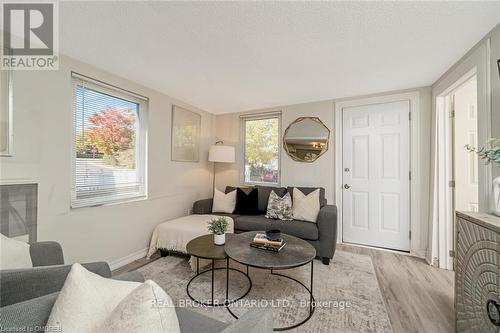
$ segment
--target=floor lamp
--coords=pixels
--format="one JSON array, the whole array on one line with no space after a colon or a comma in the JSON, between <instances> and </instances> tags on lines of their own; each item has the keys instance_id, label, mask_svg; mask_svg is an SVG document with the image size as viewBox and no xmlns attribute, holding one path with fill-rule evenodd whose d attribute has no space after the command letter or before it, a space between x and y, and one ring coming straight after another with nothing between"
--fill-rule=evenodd
<instances>
[{"instance_id":1,"label":"floor lamp","mask_svg":"<svg viewBox=\"0 0 500 333\"><path fill-rule=\"evenodd\" d=\"M224 145L222 141L218 141L210 147L209 154L209 159L208 157L209 162L214 162L213 177L213 198L215 194L215 163L235 163L235 148L232 146Z\"/></svg>"}]
</instances>

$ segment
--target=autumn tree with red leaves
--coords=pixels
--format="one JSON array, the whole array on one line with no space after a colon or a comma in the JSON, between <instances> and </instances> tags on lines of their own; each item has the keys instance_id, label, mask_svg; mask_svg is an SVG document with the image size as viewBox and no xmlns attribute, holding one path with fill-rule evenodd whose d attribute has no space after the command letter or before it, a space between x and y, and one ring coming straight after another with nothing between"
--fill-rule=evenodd
<instances>
[{"instance_id":1,"label":"autumn tree with red leaves","mask_svg":"<svg viewBox=\"0 0 500 333\"><path fill-rule=\"evenodd\" d=\"M112 107L109 108L94 114L88 118L89 122L93 125L86 130L86 135L87 143L95 147L101 152L107 154L105 155L116 157L121 152L131 148L131 145L134 140L135 130L134 132L135 115L130 109L122 110Z\"/></svg>"}]
</instances>

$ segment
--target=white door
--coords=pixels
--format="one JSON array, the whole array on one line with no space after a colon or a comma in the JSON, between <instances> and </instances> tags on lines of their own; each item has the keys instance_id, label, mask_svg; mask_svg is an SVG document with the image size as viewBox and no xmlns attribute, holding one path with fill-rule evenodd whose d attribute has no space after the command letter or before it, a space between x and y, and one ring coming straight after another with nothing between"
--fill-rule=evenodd
<instances>
[{"instance_id":1,"label":"white door","mask_svg":"<svg viewBox=\"0 0 500 333\"><path fill-rule=\"evenodd\" d=\"M343 115L343 241L398 250L409 251L410 247L409 235L410 215L410 190L409 171L410 150L409 101L394 102L344 108Z\"/></svg>"},{"instance_id":2,"label":"white door","mask_svg":"<svg viewBox=\"0 0 500 333\"><path fill-rule=\"evenodd\" d=\"M479 192L478 185L478 156L465 150L464 146L468 144L474 147L478 147L477 132L477 94L476 79L474 78L463 85L452 95L454 114L454 169L455 191L455 210L460 211L478 211Z\"/></svg>"}]
</instances>

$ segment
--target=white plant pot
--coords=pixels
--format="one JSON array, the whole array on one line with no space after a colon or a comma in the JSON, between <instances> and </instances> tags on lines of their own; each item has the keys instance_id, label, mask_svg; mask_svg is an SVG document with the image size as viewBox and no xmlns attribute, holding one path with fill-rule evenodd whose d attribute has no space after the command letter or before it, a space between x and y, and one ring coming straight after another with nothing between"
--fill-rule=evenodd
<instances>
[{"instance_id":1,"label":"white plant pot","mask_svg":"<svg viewBox=\"0 0 500 333\"><path fill-rule=\"evenodd\" d=\"M498 216L500 216L500 177L498 177L493 180L493 213Z\"/></svg>"},{"instance_id":2,"label":"white plant pot","mask_svg":"<svg viewBox=\"0 0 500 333\"><path fill-rule=\"evenodd\" d=\"M225 234L221 234L221 235L214 234L214 243L217 245L224 245L225 243Z\"/></svg>"}]
</instances>

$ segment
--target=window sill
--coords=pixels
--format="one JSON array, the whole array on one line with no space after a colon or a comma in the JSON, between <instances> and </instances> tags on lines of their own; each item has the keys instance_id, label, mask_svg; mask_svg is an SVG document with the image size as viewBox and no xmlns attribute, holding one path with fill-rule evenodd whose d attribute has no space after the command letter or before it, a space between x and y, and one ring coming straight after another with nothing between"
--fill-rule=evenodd
<instances>
[{"instance_id":1,"label":"window sill","mask_svg":"<svg viewBox=\"0 0 500 333\"><path fill-rule=\"evenodd\" d=\"M261 186L278 187L282 186L279 184L281 183L275 183L257 182L243 182L239 185L252 186L257 186L255 185Z\"/></svg>"},{"instance_id":2,"label":"window sill","mask_svg":"<svg viewBox=\"0 0 500 333\"><path fill-rule=\"evenodd\" d=\"M109 206L118 205L136 202L139 201L143 201L148 199L147 195L141 195L137 196L127 197L116 199L110 199L105 201L99 202L72 202L70 207L73 211L75 209L88 208L92 208L104 206Z\"/></svg>"}]
</instances>

